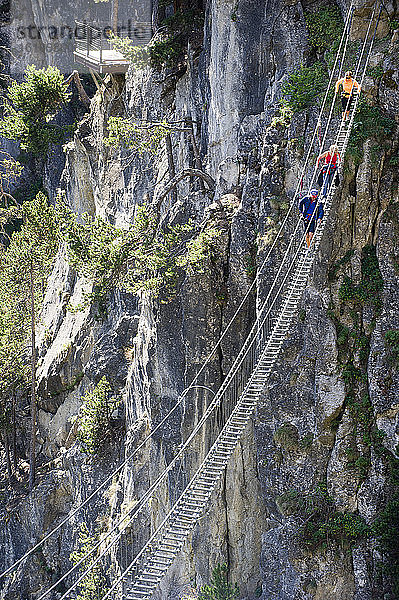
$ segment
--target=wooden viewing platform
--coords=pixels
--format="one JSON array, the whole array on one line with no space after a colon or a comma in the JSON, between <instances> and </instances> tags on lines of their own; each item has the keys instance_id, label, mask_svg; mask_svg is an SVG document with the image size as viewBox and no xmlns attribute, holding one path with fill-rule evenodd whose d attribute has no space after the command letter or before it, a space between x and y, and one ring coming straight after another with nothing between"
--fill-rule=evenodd
<instances>
[{"instance_id":1,"label":"wooden viewing platform","mask_svg":"<svg viewBox=\"0 0 399 600\"><path fill-rule=\"evenodd\" d=\"M128 70L129 62L121 53L113 48L112 41L108 32L104 29L92 26L86 23L76 22L76 31L79 35L75 35L74 61L87 67L100 74L111 73L118 73L123 74ZM134 40L135 45L145 45L150 41L151 35L151 30L149 24L141 24L142 31L148 31L148 35L142 37L138 40Z\"/></svg>"}]
</instances>

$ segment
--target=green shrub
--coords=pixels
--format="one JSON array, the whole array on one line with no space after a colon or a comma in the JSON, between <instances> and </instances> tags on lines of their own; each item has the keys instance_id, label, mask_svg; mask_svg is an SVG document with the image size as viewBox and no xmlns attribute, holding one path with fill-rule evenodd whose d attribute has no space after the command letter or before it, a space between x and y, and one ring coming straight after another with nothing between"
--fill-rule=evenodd
<instances>
[{"instance_id":1,"label":"green shrub","mask_svg":"<svg viewBox=\"0 0 399 600\"><path fill-rule=\"evenodd\" d=\"M213 570L210 584L201 587L198 594L198 600L238 600L239 596L239 589L237 584L230 584L228 581L228 569L226 564L219 565Z\"/></svg>"},{"instance_id":2,"label":"green shrub","mask_svg":"<svg viewBox=\"0 0 399 600\"><path fill-rule=\"evenodd\" d=\"M348 153L356 163L360 163L362 156L362 148L365 141L371 138L378 140L384 137L391 135L395 126L394 120L384 114L381 108L375 105L371 105L364 96L360 96L351 134L349 138L348 147Z\"/></svg>"},{"instance_id":3,"label":"green shrub","mask_svg":"<svg viewBox=\"0 0 399 600\"><path fill-rule=\"evenodd\" d=\"M300 514L302 512L306 511L306 502L305 497L301 493L294 489L292 489L276 497L276 504L278 508L282 515L287 516Z\"/></svg>"},{"instance_id":4,"label":"green shrub","mask_svg":"<svg viewBox=\"0 0 399 600\"><path fill-rule=\"evenodd\" d=\"M108 120L108 136L104 138L104 144L114 148L121 147L130 150L134 150L139 154L146 152L154 155L158 152L161 141L170 133L171 129L165 122L155 124L147 123L139 123L133 122L126 118L111 116Z\"/></svg>"},{"instance_id":5,"label":"green shrub","mask_svg":"<svg viewBox=\"0 0 399 600\"><path fill-rule=\"evenodd\" d=\"M117 36L112 33L111 35L112 45L115 50L119 52L132 64L136 66L136 68L143 68L149 65L150 59L150 52L147 46L136 46L130 38L121 38Z\"/></svg>"},{"instance_id":6,"label":"green shrub","mask_svg":"<svg viewBox=\"0 0 399 600\"><path fill-rule=\"evenodd\" d=\"M254 255L250 253L246 253L244 257L245 267L245 271L248 276L249 277L253 279L256 275L257 271L257 267L256 258Z\"/></svg>"},{"instance_id":7,"label":"green shrub","mask_svg":"<svg viewBox=\"0 0 399 600\"><path fill-rule=\"evenodd\" d=\"M337 345L343 347L347 347L348 344L351 336L351 332L350 328L345 325L344 325L339 322L336 323L337 335Z\"/></svg>"},{"instance_id":8,"label":"green shrub","mask_svg":"<svg viewBox=\"0 0 399 600\"><path fill-rule=\"evenodd\" d=\"M114 35L111 36L113 47L127 58L129 62L139 68L145 67L150 63L155 68L167 67L171 68L175 67L179 59L183 53L188 40L193 32L199 31L203 26L204 16L202 11L190 9L177 10L173 15L172 15L163 20L160 25L165 32L159 36L146 47L135 46L131 40L126 38L120 38ZM170 5L169 1L165 6Z\"/></svg>"},{"instance_id":9,"label":"green shrub","mask_svg":"<svg viewBox=\"0 0 399 600\"><path fill-rule=\"evenodd\" d=\"M161 24L166 27L169 33L181 35L188 35L201 29L204 23L204 15L202 11L194 9L177 10L175 13L165 19Z\"/></svg>"},{"instance_id":10,"label":"green shrub","mask_svg":"<svg viewBox=\"0 0 399 600\"><path fill-rule=\"evenodd\" d=\"M298 535L300 542L306 547L313 550L319 549L326 549L333 543L338 543L344 545L355 546L357 542L369 535L370 531L368 526L362 517L354 513L342 513L335 510L331 499L325 500L318 498L314 503L311 515L300 528Z\"/></svg>"},{"instance_id":11,"label":"green shrub","mask_svg":"<svg viewBox=\"0 0 399 600\"><path fill-rule=\"evenodd\" d=\"M195 237L189 241L188 241L186 246L187 252L178 259L176 263L178 266L185 269L189 275L193 275L197 273L204 273L210 257L216 254L217 248L217 243L220 238L220 230L213 226L210 226L201 232Z\"/></svg>"},{"instance_id":12,"label":"green shrub","mask_svg":"<svg viewBox=\"0 0 399 600\"><path fill-rule=\"evenodd\" d=\"M317 62L309 67L302 66L290 74L282 89L283 104L287 106L295 113L307 108L313 104L315 100L326 87L328 80L328 75L325 67L321 62Z\"/></svg>"},{"instance_id":13,"label":"green shrub","mask_svg":"<svg viewBox=\"0 0 399 600\"><path fill-rule=\"evenodd\" d=\"M389 19L389 23L390 31L392 34L395 30L399 29L399 19L392 19L390 16Z\"/></svg>"},{"instance_id":14,"label":"green shrub","mask_svg":"<svg viewBox=\"0 0 399 600\"><path fill-rule=\"evenodd\" d=\"M374 79L380 79L382 76L384 72L383 68L381 65L377 65L373 67L368 66L366 69L366 75L371 77Z\"/></svg>"},{"instance_id":15,"label":"green shrub","mask_svg":"<svg viewBox=\"0 0 399 600\"><path fill-rule=\"evenodd\" d=\"M298 318L301 323L304 323L306 319L306 310L301 308L298 314Z\"/></svg>"},{"instance_id":16,"label":"green shrub","mask_svg":"<svg viewBox=\"0 0 399 600\"><path fill-rule=\"evenodd\" d=\"M361 539L369 535L370 529L363 519L355 513L341 513L335 510L333 501L328 493L326 483L321 481L314 490L306 493L301 493L295 490L290 490L276 499L282 514L299 516L302 522L297 533L297 539L299 543L307 548L314 550L318 548L325 549L333 543L339 543L353 546Z\"/></svg>"},{"instance_id":17,"label":"green shrub","mask_svg":"<svg viewBox=\"0 0 399 600\"><path fill-rule=\"evenodd\" d=\"M364 394L361 399L356 398L353 393L348 393L345 398L347 406L349 407L352 416L356 423L364 428L368 428L371 424L373 419L373 411L371 402L368 394Z\"/></svg>"},{"instance_id":18,"label":"green shrub","mask_svg":"<svg viewBox=\"0 0 399 600\"><path fill-rule=\"evenodd\" d=\"M274 434L273 437L274 442L282 447L286 450L293 450L298 448L299 442L299 438L298 429L293 424L289 423L285 423L277 429Z\"/></svg>"},{"instance_id":19,"label":"green shrub","mask_svg":"<svg viewBox=\"0 0 399 600\"><path fill-rule=\"evenodd\" d=\"M236 0L236 2L234 6L233 10L231 14L231 20L234 22L236 22L238 18L238 0Z\"/></svg>"},{"instance_id":20,"label":"green shrub","mask_svg":"<svg viewBox=\"0 0 399 600\"><path fill-rule=\"evenodd\" d=\"M110 397L111 393L111 388L105 376L103 377L92 392L87 393L83 398L83 403L78 418L78 428L77 437L84 451L89 454L95 454L98 450L108 430L109 426L111 413L120 402Z\"/></svg>"},{"instance_id":21,"label":"green shrub","mask_svg":"<svg viewBox=\"0 0 399 600\"><path fill-rule=\"evenodd\" d=\"M354 253L354 249L351 249L346 252L342 258L333 265L329 271L328 275L329 281L333 281L335 278L337 273L341 267L349 262L352 257Z\"/></svg>"},{"instance_id":22,"label":"green shrub","mask_svg":"<svg viewBox=\"0 0 399 600\"><path fill-rule=\"evenodd\" d=\"M371 458L367 455L362 454L362 455L357 458L354 463L354 468L360 478L364 479L367 477L369 469L371 465Z\"/></svg>"},{"instance_id":23,"label":"green shrub","mask_svg":"<svg viewBox=\"0 0 399 600\"><path fill-rule=\"evenodd\" d=\"M168 301L175 295L178 280L184 269L188 274L203 273L217 252L217 241L222 233L211 224L198 234L191 222L185 224L169 225L159 230L157 217L153 211L145 205L137 207L134 221L128 229L119 229L100 217L93 218L85 213L80 220L60 201L58 208L61 236L67 246L69 262L77 272L92 282L93 290L85 294L84 302L77 307L68 307L72 310L80 310L93 302L97 302L100 314L105 312L107 296L112 290L120 288L132 293L147 291L164 302Z\"/></svg>"},{"instance_id":24,"label":"green shrub","mask_svg":"<svg viewBox=\"0 0 399 600\"><path fill-rule=\"evenodd\" d=\"M301 449L308 450L312 446L314 439L314 435L311 433L306 433L302 439L301 437L300 443L299 445Z\"/></svg>"},{"instance_id":25,"label":"green shrub","mask_svg":"<svg viewBox=\"0 0 399 600\"><path fill-rule=\"evenodd\" d=\"M36 155L46 155L51 144L62 142L65 137L66 129L59 126L54 122L53 118L61 107L70 100L71 95L66 84L63 76L57 68L51 66L41 69L37 69L32 64L26 68L23 81L19 83L13 80L7 91L4 109L4 117L0 124L0 134L8 139L17 141L21 144L21 148L31 152Z\"/></svg>"},{"instance_id":26,"label":"green shrub","mask_svg":"<svg viewBox=\"0 0 399 600\"><path fill-rule=\"evenodd\" d=\"M386 560L382 563L382 567L387 578L391 579L392 587L392 595L388 596L389 600L394 600L399 597L399 546L398 542L399 520L399 497L393 497L387 503L374 522L372 528L373 533L377 539L378 545L378 549Z\"/></svg>"},{"instance_id":27,"label":"green shrub","mask_svg":"<svg viewBox=\"0 0 399 600\"><path fill-rule=\"evenodd\" d=\"M345 275L340 287L338 291L338 296L341 300L346 302L357 298L356 292L356 288L355 286L349 277Z\"/></svg>"},{"instance_id":28,"label":"green shrub","mask_svg":"<svg viewBox=\"0 0 399 600\"><path fill-rule=\"evenodd\" d=\"M370 302L378 309L380 309L382 304L381 299L381 295L384 283L379 267L378 260L376 254L376 250L374 246L369 245L362 248L361 267L362 278L361 283L361 294L362 300Z\"/></svg>"},{"instance_id":29,"label":"green shrub","mask_svg":"<svg viewBox=\"0 0 399 600\"><path fill-rule=\"evenodd\" d=\"M363 374L361 370L354 365L352 361L348 361L344 366L342 370L342 377L345 383L349 386L353 386L357 382L363 380Z\"/></svg>"},{"instance_id":30,"label":"green shrub","mask_svg":"<svg viewBox=\"0 0 399 600\"><path fill-rule=\"evenodd\" d=\"M362 517L352 513L342 513L335 511L324 521L310 521L304 525L303 533L305 544L311 548L315 548L320 547L325 548L333 541L341 543L346 543L353 547L359 541L370 534L370 529Z\"/></svg>"},{"instance_id":31,"label":"green shrub","mask_svg":"<svg viewBox=\"0 0 399 600\"><path fill-rule=\"evenodd\" d=\"M163 39L157 40L149 46L152 67L159 68L163 66L170 67L174 67L182 54L189 38L193 32L199 31L203 26L204 17L202 11L188 9L184 10L180 10L164 20L160 25L166 29L166 35Z\"/></svg>"},{"instance_id":32,"label":"green shrub","mask_svg":"<svg viewBox=\"0 0 399 600\"><path fill-rule=\"evenodd\" d=\"M399 365L399 330L390 330L386 332L384 337L385 341L385 345L390 351L396 364Z\"/></svg>"},{"instance_id":33,"label":"green shrub","mask_svg":"<svg viewBox=\"0 0 399 600\"><path fill-rule=\"evenodd\" d=\"M374 306L377 312L381 311L382 304L381 295L384 284L374 246L366 246L362 249L361 266L361 281L359 285L355 285L348 276L345 276L341 285L338 291L339 298L343 301L353 301L361 303L368 303Z\"/></svg>"},{"instance_id":34,"label":"green shrub","mask_svg":"<svg viewBox=\"0 0 399 600\"><path fill-rule=\"evenodd\" d=\"M94 549L99 540L99 533L98 531L93 534L90 533L85 523L83 523L80 528L78 540L78 548L70 554L70 559L73 565L78 564L87 554L93 550L92 554L83 562L79 568L81 574L92 565L98 554L98 548L96 552ZM76 597L76 600L97 600L103 596L107 590L105 577L102 570L101 563L98 562L82 580L79 585L79 593Z\"/></svg>"},{"instance_id":35,"label":"green shrub","mask_svg":"<svg viewBox=\"0 0 399 600\"><path fill-rule=\"evenodd\" d=\"M341 14L337 6L328 6L318 10L315 12L305 12L305 18L308 30L308 41L311 47L315 48L320 52L329 49L333 43L340 39L342 34L344 25Z\"/></svg>"},{"instance_id":36,"label":"green shrub","mask_svg":"<svg viewBox=\"0 0 399 600\"><path fill-rule=\"evenodd\" d=\"M341 65L341 72L343 73L347 70L353 70L354 65L356 65L361 49L362 45L362 41L356 40L348 40L346 55L344 61ZM331 70L335 62L336 57L339 45L340 39L338 38L328 47L324 53L324 58L327 65L330 70ZM334 89L332 89L330 98L332 99L334 95Z\"/></svg>"},{"instance_id":37,"label":"green shrub","mask_svg":"<svg viewBox=\"0 0 399 600\"><path fill-rule=\"evenodd\" d=\"M294 112L293 110L286 101L282 101L280 105L278 113L272 118L271 122L271 126L274 127L281 126L286 128L290 125Z\"/></svg>"},{"instance_id":38,"label":"green shrub","mask_svg":"<svg viewBox=\"0 0 399 600\"><path fill-rule=\"evenodd\" d=\"M160 68L163 66L172 68L175 65L183 50L183 46L179 39L175 37L168 37L167 39L156 41L151 45L150 50L151 63L153 67Z\"/></svg>"}]
</instances>

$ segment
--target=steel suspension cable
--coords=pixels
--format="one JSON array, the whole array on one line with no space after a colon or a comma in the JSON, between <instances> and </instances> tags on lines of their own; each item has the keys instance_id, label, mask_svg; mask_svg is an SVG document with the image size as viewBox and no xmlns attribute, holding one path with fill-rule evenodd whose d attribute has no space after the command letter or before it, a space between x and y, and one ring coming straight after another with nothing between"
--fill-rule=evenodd
<instances>
[{"instance_id":1,"label":"steel suspension cable","mask_svg":"<svg viewBox=\"0 0 399 600\"><path fill-rule=\"evenodd\" d=\"M107 599L111 593L127 574L142 555L147 547L153 542L157 534L166 523L173 511L173 507L165 518L163 522L159 525L157 529L148 541L143 549L139 553L113 586L103 598L103 600ZM175 504L176 505L183 496L185 492L190 486L200 472L202 467L203 462L193 477L189 484L187 485L185 491L181 495L179 499ZM304 233L301 241L298 246L294 259L296 259L301 249L301 242L305 241L305 237L310 225L309 223ZM374 11L369 24L369 30L374 16ZM277 295L281 289L284 282L283 280ZM365 69L367 64L367 60L363 72L364 77ZM297 281L300 274L299 272L295 281ZM306 255L310 250L310 248L307 248ZM371 52L371 47L368 53L368 57ZM368 41L368 33L365 40ZM378 24L378 18L377 20L376 29ZM289 274L289 270L286 276L286 278ZM215 442L214 447L216 446L217 442ZM264 315L263 320L264 322L265 316Z\"/></svg>"},{"instance_id":2,"label":"steel suspension cable","mask_svg":"<svg viewBox=\"0 0 399 600\"><path fill-rule=\"evenodd\" d=\"M102 600L107 600L111 594L122 581L144 554L147 549L156 538L159 532L167 522L174 510L173 506L172 508L145 545L126 569L118 578L107 593L103 596ZM381 12L381 8L377 20L375 30L371 43L363 71L362 80L363 81L369 57L371 52L375 34L377 30L379 18ZM200 472L202 467L202 463L174 506L176 506L183 497L187 490L192 484ZM301 249L301 245L299 243L295 258L297 257ZM300 278L300 268L298 271L295 282ZM210 451L211 452L213 448L217 446L217 439ZM307 230L306 230L301 241L304 241ZM374 11L370 21L370 26L375 13ZM309 247L306 252L305 256L309 253L310 249ZM366 41L368 38L369 29L366 38ZM310 226L310 222L307 227L308 230ZM349 128L348 134L349 136L350 129ZM337 176L335 172L334 177ZM337 141L338 139L338 133L337 135ZM360 56L359 63L361 60Z\"/></svg>"},{"instance_id":3,"label":"steel suspension cable","mask_svg":"<svg viewBox=\"0 0 399 600\"><path fill-rule=\"evenodd\" d=\"M338 74L338 78L337 80L341 79L342 74L344 67L344 62L346 55L348 43L350 36L349 34L346 38L342 58L339 62ZM338 91L334 90L334 97L331 106L328 119L328 123L331 121L335 104L335 101L337 96L337 92ZM348 31L350 32L354 11L353 5L350 11L350 18L348 27ZM326 137L324 136L323 140L320 144L320 154L322 153ZM323 185L322 189L324 189L325 182L323 179ZM330 162L333 160L331 155ZM325 176L327 178L327 172ZM325 135L327 132L326 128Z\"/></svg>"},{"instance_id":4,"label":"steel suspension cable","mask_svg":"<svg viewBox=\"0 0 399 600\"><path fill-rule=\"evenodd\" d=\"M41 546L64 525L70 521L74 516L112 480L115 475L123 469L146 444L181 404L188 392L197 387L196 382L218 348L221 344L254 288L260 273L262 272L273 251L276 246L278 240L284 230L290 213L296 205L296 197L299 190L301 178L300 179L290 207L273 242L268 251L266 256L258 270L257 277L251 285L239 305L236 311L226 327L224 331L193 380L189 386L184 390L176 404L162 420L140 444L103 483L90 494L87 499L75 509L60 523L48 534L5 571L0 574L0 578L4 577L12 571ZM329 82L320 111L320 116L324 110L333 77L334 71L344 39L348 39L349 31L348 25L350 22L350 16L353 5L351 5L351 9L348 13L336 58ZM51 591L64 579L82 564L86 558L92 554L103 542L107 538L103 538L101 542L95 547L61 579L51 588L45 594L46 595ZM316 125L302 171L302 179L305 173L307 164L309 161L312 146L317 135L317 125ZM129 516L128 512L119 523L120 524ZM108 536L115 529L115 528L106 535ZM180 457L180 452L175 458ZM201 418L201 426L204 424ZM318 124L321 122L319 116Z\"/></svg>"},{"instance_id":5,"label":"steel suspension cable","mask_svg":"<svg viewBox=\"0 0 399 600\"><path fill-rule=\"evenodd\" d=\"M147 550L156 539L159 533L166 524L172 515L175 509L175 507L184 496L188 489L192 486L200 472L205 461L203 461L190 481L161 523L153 533L149 539L128 566L118 578L102 598L102 600L107 600L132 569L136 565ZM290 269L288 269L278 291L275 296L276 298L283 287L286 280L291 274ZM267 314L263 316L261 325L257 324L257 327L261 328L272 308L271 304ZM293 261L295 261L302 249L301 243L299 243ZM217 446L218 440L216 440L208 454ZM307 231L306 229L300 242L305 241ZM91 566L82 577L81 580L91 571ZM250 348L248 347L243 358L248 354ZM60 598L60 600L66 600L66 595ZM300 269L298 269L299 272L297 278L298 279L300 275ZM309 252L309 248L305 255ZM310 226L309 222L308 229Z\"/></svg>"},{"instance_id":6,"label":"steel suspension cable","mask_svg":"<svg viewBox=\"0 0 399 600\"><path fill-rule=\"evenodd\" d=\"M234 377L248 352L245 341L242 349L234 362L233 366L217 393L217 395L212 401L192 432L178 453L172 460L166 468L140 499L138 503L127 512L101 540L92 549L90 553L86 555L56 582L56 583L40 596L38 600L42 600L62 582L67 577L86 560L89 555L90 555L103 544L105 540L129 518L129 524L142 509L146 501L150 499L153 493L166 478L169 473L175 466L198 432L219 405L221 401L220 397ZM120 538L123 532L123 529L100 553L92 563L80 576L65 593L59 600L65 600L70 592L80 583L100 560L105 556L108 551ZM273 292L273 285L264 302L259 316L253 326L247 340L256 329L258 329L260 318L264 322L271 311L274 303L270 306L266 315L263 314L264 309ZM294 258L275 296L276 299L284 284L291 272L290 268L296 258L301 250L301 246L299 245ZM275 281L276 281L284 265L284 258L276 276ZM295 240L293 235L286 253L287 257L291 246ZM298 221L295 231L299 228L300 221ZM306 234L306 230L302 237L304 241Z\"/></svg>"},{"instance_id":7,"label":"steel suspension cable","mask_svg":"<svg viewBox=\"0 0 399 600\"><path fill-rule=\"evenodd\" d=\"M370 20L368 22L368 26L364 41L362 45L362 49L356 65L356 69L354 78L355 80L361 69L361 65L364 53L368 43L370 44L366 57L362 72L361 87L363 83L368 62L372 49L377 30L382 8L382 3L375 2ZM349 124L348 133L346 137L345 146L347 142L348 136L351 129L360 95L357 93L354 107L352 113ZM380 9L377 18L373 35L369 42L369 36L371 28L378 5L380 6ZM345 121L344 117L345 111L340 122L339 130L336 136L336 143L337 143L343 128ZM317 209L317 205L316 205L309 221L306 231L310 229L310 224L315 216ZM317 166L315 166L310 188L313 184L313 183L317 169ZM355 86L353 84L348 102L348 106ZM331 186L335 180L337 174L337 170L332 177ZM326 130L323 142L324 146L327 130ZM332 113L333 103L330 112L330 119Z\"/></svg>"},{"instance_id":8,"label":"steel suspension cable","mask_svg":"<svg viewBox=\"0 0 399 600\"><path fill-rule=\"evenodd\" d=\"M328 98L328 94L334 77L338 62L342 65L345 59L350 32L353 14L356 6L352 3L348 11L343 32L340 43L330 75L328 86L325 94L323 103L317 125L321 125L321 116L324 110ZM335 91L327 120L323 139L320 143L320 152L325 143L326 135L331 120L337 93ZM344 39L345 39L344 50L343 48L342 58L340 58L342 45ZM312 182L308 189L310 193L313 181L312 177Z\"/></svg>"},{"instance_id":9,"label":"steel suspension cable","mask_svg":"<svg viewBox=\"0 0 399 600\"><path fill-rule=\"evenodd\" d=\"M368 23L368 26L365 38L362 47L361 53L357 63L354 79L356 79L362 61L366 46L368 45L368 40L371 27L375 15L378 2L375 2L372 14ZM324 147L328 131L329 125L331 123L333 111L335 100L337 93L335 92L329 115L328 124L324 133L322 146ZM316 175L318 168L316 163L314 168L309 190L312 188ZM344 118L342 117L339 130L339 134L341 132L344 122ZM370 47L367 57L368 60L371 50ZM351 96L353 92L354 87L352 85Z\"/></svg>"},{"instance_id":10,"label":"steel suspension cable","mask_svg":"<svg viewBox=\"0 0 399 600\"><path fill-rule=\"evenodd\" d=\"M123 522L130 516L129 524L141 510L144 504L177 463L178 460L190 444L202 426L208 419L216 408L220 405L221 398L216 396L179 452L163 472L140 500L115 526L93 549L93 551L98 548L109 535ZM263 311L274 290L272 286L264 303L261 312L252 329L248 339L255 330L259 328L259 321L262 316L262 324L271 312L275 301L278 297L286 281L291 274L291 267L295 262L302 248L300 243L305 241L306 235L310 226L310 221L296 250L295 255L290 264L277 292L275 293L273 302L268 308L266 316ZM59 600L65 600L70 592L85 578L92 569L104 556L113 544L119 540L122 534L121 533L105 547L97 558L93 562L80 576ZM244 344L242 350L246 349L244 353L241 351L234 364L231 372L229 373L218 392L218 396L220 396L220 391L226 389L229 383L237 372L249 350ZM173 511L173 506L170 512L126 570L125 574L129 571L148 546ZM43 600L49 592L56 588L60 582L71 573L75 569L72 569L58 580L54 586L45 592L38 600ZM105 600L125 575L122 575L111 589L102 599ZM293 234L285 256L289 256L289 250L296 239ZM275 279L276 281L284 266L284 258ZM185 490L191 485L195 475L186 487ZM300 226L299 219L294 234ZM202 464L197 472L201 469ZM86 557L81 562L83 563Z\"/></svg>"}]
</instances>

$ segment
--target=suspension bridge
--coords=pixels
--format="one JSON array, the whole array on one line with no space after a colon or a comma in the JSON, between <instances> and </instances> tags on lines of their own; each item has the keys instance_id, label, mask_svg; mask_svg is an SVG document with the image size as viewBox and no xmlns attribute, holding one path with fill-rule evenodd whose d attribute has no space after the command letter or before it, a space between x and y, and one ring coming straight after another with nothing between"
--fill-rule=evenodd
<instances>
[{"instance_id":1,"label":"suspension bridge","mask_svg":"<svg viewBox=\"0 0 399 600\"><path fill-rule=\"evenodd\" d=\"M287 231L290 218L293 224L285 251L266 296L261 305L249 334L224 380L187 438L167 465L135 504L111 524L108 530L84 557L74 565L66 568L56 581L38 595L37 599L73 600L78 595L79 585L98 567L111 574L109 587L98 597L102 600L150 600L210 502L211 497L256 407L260 395L274 366L302 296L330 214L336 189L336 171L324 201L324 219L317 224L311 246L307 247L305 240L310 224L305 230L297 212L297 203L303 179L307 174L311 190L317 173L317 165L311 166L311 158L323 117L324 132L321 147L325 146L327 138L335 142L343 162L360 97L353 89L354 98L347 119L342 118L333 132L333 115L336 93L331 101L330 108L326 111L334 81L341 76L347 51L354 8L352 4L347 14L342 35L328 84L294 195L280 228L268 250L257 275L226 328L193 380L169 412L112 474L76 508L49 533L0 575L0 582L13 577L18 569L23 569L28 559L41 548L45 548L54 536L66 535L73 519L79 519L85 509L107 490L111 483L150 442L172 415L180 408L190 390L205 387L201 378L217 353L223 341L242 315L249 297L258 285L262 273L268 264L273 252ZM163 519L138 550L127 533L141 527L142 520L150 513L151 502L159 496L167 490L169 509L165 509ZM372 10L365 37L358 55L354 76L362 86L373 45L383 4L376 2ZM206 444L209 450L203 450L203 457L192 476L188 476L185 466L189 464L195 449ZM171 487L171 481L180 483Z\"/></svg>"}]
</instances>

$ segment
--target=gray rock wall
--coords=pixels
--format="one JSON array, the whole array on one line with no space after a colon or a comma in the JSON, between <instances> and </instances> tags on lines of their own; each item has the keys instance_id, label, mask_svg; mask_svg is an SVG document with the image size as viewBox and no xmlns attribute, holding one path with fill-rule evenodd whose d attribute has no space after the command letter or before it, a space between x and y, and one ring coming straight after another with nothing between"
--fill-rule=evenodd
<instances>
[{"instance_id":1,"label":"gray rock wall","mask_svg":"<svg viewBox=\"0 0 399 600\"><path fill-rule=\"evenodd\" d=\"M112 465L105 458L86 460L75 445L71 418L78 414L82 394L105 375L124 402L126 434L114 448L113 462L131 451L149 430L159 422L193 378L252 282L251 264L260 265L283 214L279 205L292 199L303 157L294 140L308 141L317 118L316 108L295 116L288 130L270 127L283 78L309 56L303 4L279 1L211 0L206 10L204 48L199 60L189 54L187 69L181 74L132 71L107 83L107 91L93 99L91 110L68 148L62 186L75 211L102 215L121 227L130 222L136 205L159 191L168 166L165 150L152 159L134 159L126 169L127 155L105 148L102 142L108 115L125 113L136 118L179 120L188 115L196 120L204 164L217 183L215 200L221 200L224 211L188 180L180 185L177 204L172 207L167 199L161 206L162 218L170 221L191 217L199 224L206 215L222 229L217 261L206 272L185 278L174 301L164 305L143 294L139 299L118 292L111 297L107 319L99 323L90 309L73 315L65 309L68 301L78 304L86 284L74 276L62 256L57 260L43 311L44 330L40 348L40 425L44 453L50 458L62 457L56 492L50 491L54 473L45 480L46 507L77 502L87 483L93 486ZM322 483L338 511L356 513L371 523L390 495L386 451L393 458L399 441L397 393L398 371L384 337L388 330L399 329L397 303L398 294L397 127L375 160L374 142L367 141L360 164L349 161L309 284L274 371L265 388L251 424L237 448L211 504L155 597L173 600L196 584L207 582L216 563L228 562L231 580L240 584L240 598L274 600L390 599L389 584L378 572L379 553L372 538L352 550L340 542L323 549L301 545L297 535L309 515L292 503L293 493L309 499ZM198 420L211 397L202 389L188 395L182 409L159 433L138 463L128 465L118 483L120 501L113 508L112 518L142 494ZM222 380L247 333L258 302L266 293L283 248L277 248L269 269L262 274L240 324L225 340L220 352L207 369L201 382L211 388ZM33 498L22 501L10 523L1 530L7 561L48 527ZM369 298L361 303L343 301L339 291L345 274L358 286L365 277L362 249L373 245L384 284L379 311ZM397 121L398 46L395 36L378 42L372 60L384 70L376 91L382 104ZM194 159L184 133L172 136L177 170ZM358 400L369 394L368 431L359 429L347 394ZM153 525L160 522L175 491L165 486L148 516ZM59 563L73 547L77 524L60 541ZM374 426L385 432L379 452L364 440ZM26 596L33 598L46 575L42 573L33 584L20 572ZM365 354L348 333L342 342L343 326L368 339ZM198 440L187 470L192 474L204 450L204 441ZM349 383L342 370L350 362L362 375L361 382ZM367 7L362 5L356 15L356 36L362 34ZM33 506L34 533L27 528L27 506ZM143 518L137 538L148 536L148 522ZM384 15L379 36L387 35L387 19ZM73 390L67 389L78 373L83 375ZM361 472L352 465L360 457L365 458ZM106 508L101 506L88 513L91 518ZM16 521L23 520L23 535Z\"/></svg>"}]
</instances>

